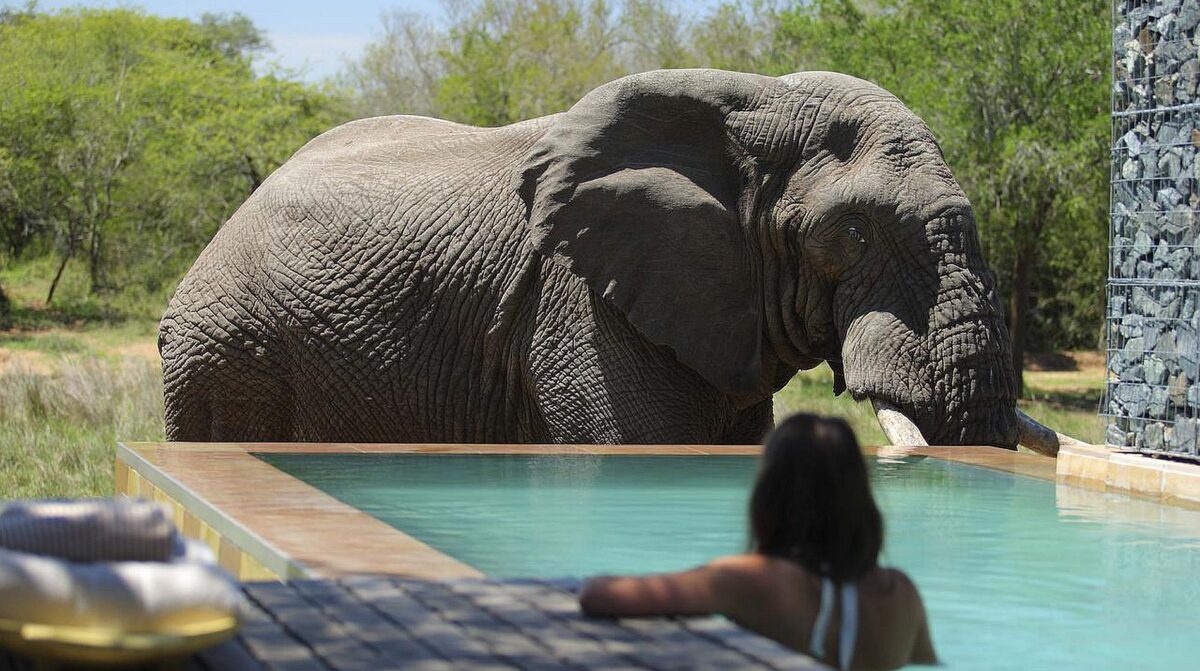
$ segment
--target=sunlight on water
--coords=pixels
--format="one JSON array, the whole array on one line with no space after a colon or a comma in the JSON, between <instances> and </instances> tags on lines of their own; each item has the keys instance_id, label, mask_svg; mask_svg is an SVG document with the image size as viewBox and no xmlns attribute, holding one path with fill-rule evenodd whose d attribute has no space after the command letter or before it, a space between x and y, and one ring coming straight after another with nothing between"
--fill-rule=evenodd
<instances>
[{"instance_id":1,"label":"sunlight on water","mask_svg":"<svg viewBox=\"0 0 1200 671\"><path fill-rule=\"evenodd\" d=\"M925 597L939 654L950 667L964 669L1200 669L1200 513L934 459L872 461L876 495L885 514L888 536L882 561L912 574ZM757 462L751 457L556 456L259 455L287 472L493 576L555 576L678 570L745 549L745 502Z\"/></svg>"}]
</instances>

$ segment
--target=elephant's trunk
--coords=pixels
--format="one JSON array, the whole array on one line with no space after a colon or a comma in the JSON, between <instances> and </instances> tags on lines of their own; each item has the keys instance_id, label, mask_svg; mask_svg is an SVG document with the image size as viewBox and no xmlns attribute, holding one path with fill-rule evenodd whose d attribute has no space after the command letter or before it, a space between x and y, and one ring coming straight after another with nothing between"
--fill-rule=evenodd
<instances>
[{"instance_id":1,"label":"elephant's trunk","mask_svg":"<svg viewBox=\"0 0 1200 671\"><path fill-rule=\"evenodd\" d=\"M842 355L847 387L858 400L872 399L891 442L910 445L930 444L1015 446L1019 439L1011 367L998 325L986 321L961 322L946 330L931 330L921 335L890 312L874 311L856 318L848 332Z\"/></svg>"}]
</instances>

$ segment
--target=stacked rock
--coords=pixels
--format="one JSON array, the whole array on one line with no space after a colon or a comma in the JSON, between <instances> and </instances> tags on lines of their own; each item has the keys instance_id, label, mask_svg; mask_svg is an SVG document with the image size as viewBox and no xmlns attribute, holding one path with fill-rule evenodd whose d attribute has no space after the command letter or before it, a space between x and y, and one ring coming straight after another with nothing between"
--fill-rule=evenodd
<instances>
[{"instance_id":1,"label":"stacked rock","mask_svg":"<svg viewBox=\"0 0 1200 671\"><path fill-rule=\"evenodd\" d=\"M1108 363L1107 412L1110 416L1106 442L1114 447L1200 459L1197 441L1200 425L1200 159L1200 36L1200 0L1115 0L1113 41L1114 57L1111 241L1108 301Z\"/></svg>"}]
</instances>

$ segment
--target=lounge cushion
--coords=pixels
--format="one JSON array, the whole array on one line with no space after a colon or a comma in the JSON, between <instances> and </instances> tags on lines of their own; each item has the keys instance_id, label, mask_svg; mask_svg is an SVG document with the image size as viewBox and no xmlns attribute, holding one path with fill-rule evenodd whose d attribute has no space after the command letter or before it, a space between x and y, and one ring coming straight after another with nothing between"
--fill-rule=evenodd
<instances>
[{"instance_id":1,"label":"lounge cushion","mask_svg":"<svg viewBox=\"0 0 1200 671\"><path fill-rule=\"evenodd\" d=\"M130 631L154 631L164 626L224 614L237 615L242 600L237 585L226 572L211 562L211 552L200 544L189 541L175 562L139 562L77 563L49 557L0 549L0 619L52 625L105 626Z\"/></svg>"},{"instance_id":2,"label":"lounge cushion","mask_svg":"<svg viewBox=\"0 0 1200 671\"><path fill-rule=\"evenodd\" d=\"M0 548L20 552L51 556L78 562L129 561L167 561L180 552L182 539L173 524L170 508L159 503L130 499L88 499L76 501L55 500L35 501L16 501L0 505Z\"/></svg>"}]
</instances>

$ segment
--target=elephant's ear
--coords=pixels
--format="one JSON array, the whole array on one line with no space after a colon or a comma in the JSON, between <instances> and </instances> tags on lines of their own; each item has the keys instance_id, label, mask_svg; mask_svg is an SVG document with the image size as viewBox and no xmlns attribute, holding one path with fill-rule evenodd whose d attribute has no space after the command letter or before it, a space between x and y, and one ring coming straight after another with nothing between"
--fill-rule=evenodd
<instances>
[{"instance_id":1,"label":"elephant's ear","mask_svg":"<svg viewBox=\"0 0 1200 671\"><path fill-rule=\"evenodd\" d=\"M635 327L651 341L672 348L679 360L727 393L745 393L756 387L761 375L762 310L758 274L739 215L742 177L735 148L726 130L726 115L750 105L769 78L716 71L658 71L627 77L598 88L558 118L532 149L521 173L520 193L526 205L531 237L537 249L583 278L593 291L615 304Z\"/></svg>"}]
</instances>

